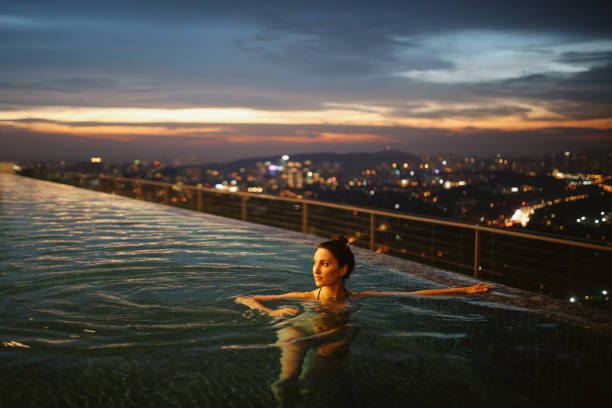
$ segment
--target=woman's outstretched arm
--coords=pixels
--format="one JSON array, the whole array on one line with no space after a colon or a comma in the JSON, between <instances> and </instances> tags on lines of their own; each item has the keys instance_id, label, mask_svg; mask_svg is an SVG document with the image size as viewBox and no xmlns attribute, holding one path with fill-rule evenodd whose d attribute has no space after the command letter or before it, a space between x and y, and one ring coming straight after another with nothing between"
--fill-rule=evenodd
<instances>
[{"instance_id":1,"label":"woman's outstretched arm","mask_svg":"<svg viewBox=\"0 0 612 408\"><path fill-rule=\"evenodd\" d=\"M474 294L486 292L494 286L486 283L480 283L475 285L467 287L440 289L434 289L406 292L382 291L378 292L372 291L357 292L353 295L360 296L398 296L421 295L435 295L458 294Z\"/></svg>"},{"instance_id":2,"label":"woman's outstretched arm","mask_svg":"<svg viewBox=\"0 0 612 408\"><path fill-rule=\"evenodd\" d=\"M286 315L294 316L300 312L299 309L292 307L284 307L277 309L272 309L264 305L263 302L273 302L287 300L295 300L311 298L312 294L309 292L293 292L279 295L259 296L238 296L235 301L255 310L260 310L273 316L280 317Z\"/></svg>"}]
</instances>

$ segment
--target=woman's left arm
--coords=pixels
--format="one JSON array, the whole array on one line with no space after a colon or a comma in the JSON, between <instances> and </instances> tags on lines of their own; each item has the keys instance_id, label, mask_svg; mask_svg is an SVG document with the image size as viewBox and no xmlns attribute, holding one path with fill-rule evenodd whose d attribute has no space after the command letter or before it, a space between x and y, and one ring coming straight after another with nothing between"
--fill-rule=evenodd
<instances>
[{"instance_id":1,"label":"woman's left arm","mask_svg":"<svg viewBox=\"0 0 612 408\"><path fill-rule=\"evenodd\" d=\"M356 292L354 296L398 296L421 295L436 295L459 294L474 294L486 292L494 286L486 283L480 283L475 285L467 287L463 287L442 289L432 289L408 292L381 291L379 292L372 291Z\"/></svg>"}]
</instances>

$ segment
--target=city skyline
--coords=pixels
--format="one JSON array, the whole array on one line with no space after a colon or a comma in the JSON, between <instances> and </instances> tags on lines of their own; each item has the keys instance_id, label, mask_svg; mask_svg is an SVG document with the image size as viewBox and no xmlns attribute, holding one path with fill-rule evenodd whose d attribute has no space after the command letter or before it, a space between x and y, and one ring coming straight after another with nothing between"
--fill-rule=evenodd
<instances>
[{"instance_id":1,"label":"city skyline","mask_svg":"<svg viewBox=\"0 0 612 408\"><path fill-rule=\"evenodd\" d=\"M607 150L612 146L612 29L608 23L611 9L602 2L563 3L542 1L518 7L438 0L425 4L409 2L294 3L268 2L264 5L241 2L226 4L180 1L171 5L164 2L88 4L66 0L52 3L29 1L0 5L0 51L4 57L0 75L0 137L3 143L0 160L80 159L97 154L110 161L197 156L202 163L273 154L330 151L341 153L383 150L387 146L414 154L429 153L535 155L564 151Z\"/></svg>"}]
</instances>

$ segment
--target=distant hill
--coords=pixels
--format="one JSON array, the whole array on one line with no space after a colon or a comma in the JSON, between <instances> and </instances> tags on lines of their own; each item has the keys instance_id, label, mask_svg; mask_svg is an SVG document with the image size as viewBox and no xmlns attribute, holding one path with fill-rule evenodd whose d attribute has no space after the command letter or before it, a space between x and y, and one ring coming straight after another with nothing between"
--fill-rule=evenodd
<instances>
[{"instance_id":1,"label":"distant hill","mask_svg":"<svg viewBox=\"0 0 612 408\"><path fill-rule=\"evenodd\" d=\"M383 162L412 162L422 160L418 156L400 151L396 150L384 150L382 151L367 153L344 153L346 154L325 152L313 153L302 153L289 156L290 160L302 162L308 160L312 161L315 165L322 162L339 162L344 170L373 168ZM240 168L249 168L254 166L258 162L264 162L269 161L273 163L278 163L280 159L279 155L264 157L241 159L226 163L220 164L201 165L205 168L213 168L225 170L234 170Z\"/></svg>"}]
</instances>

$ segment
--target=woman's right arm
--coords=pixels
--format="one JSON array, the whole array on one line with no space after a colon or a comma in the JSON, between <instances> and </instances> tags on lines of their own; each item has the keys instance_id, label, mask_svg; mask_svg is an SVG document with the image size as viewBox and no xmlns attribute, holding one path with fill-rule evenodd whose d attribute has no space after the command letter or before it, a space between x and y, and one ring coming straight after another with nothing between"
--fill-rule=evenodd
<instances>
[{"instance_id":1,"label":"woman's right arm","mask_svg":"<svg viewBox=\"0 0 612 408\"><path fill-rule=\"evenodd\" d=\"M286 315L294 316L300 312L299 309L292 307L284 307L277 309L272 309L264 305L263 302L273 302L285 300L290 300L305 299L311 297L310 292L293 292L280 295L260 296L238 296L235 301L255 310L260 310L273 316L280 317Z\"/></svg>"}]
</instances>

